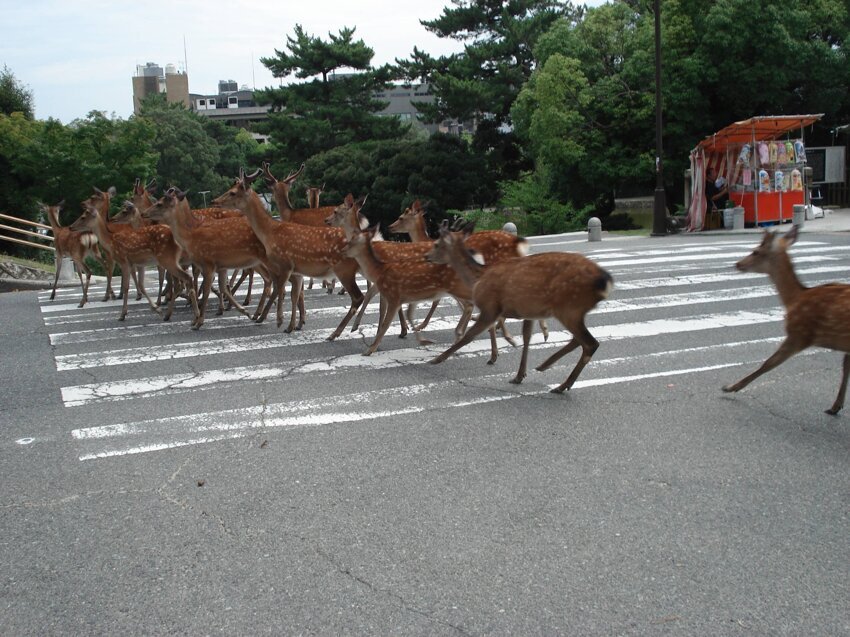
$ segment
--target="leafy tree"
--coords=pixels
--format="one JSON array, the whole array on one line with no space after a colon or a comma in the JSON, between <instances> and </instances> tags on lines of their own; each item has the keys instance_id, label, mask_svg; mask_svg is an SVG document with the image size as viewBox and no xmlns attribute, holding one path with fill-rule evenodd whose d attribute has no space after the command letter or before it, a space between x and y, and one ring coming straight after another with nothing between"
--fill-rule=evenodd
<instances>
[{"instance_id":1,"label":"leafy tree","mask_svg":"<svg viewBox=\"0 0 850 637\"><path fill-rule=\"evenodd\" d=\"M478 171L481 160L463 139L452 136L437 134L425 140L413 140L409 139L379 142L361 142L339 147L313 157L307 166L305 183L326 183L323 199L331 202L340 201L349 191L356 196L368 194L367 203L363 211L372 223L380 222L384 227L396 219L402 210L416 199L424 202L435 221L445 217L447 209L461 209L495 199L497 190L495 182Z\"/></svg>"},{"instance_id":2,"label":"leafy tree","mask_svg":"<svg viewBox=\"0 0 850 637\"><path fill-rule=\"evenodd\" d=\"M354 40L355 29L342 28L337 35L330 34L327 41L306 33L300 25L296 25L294 35L287 37L287 52L275 50L275 57L261 58L262 63L273 72L274 77L283 79L291 76L304 82L295 82L279 88L270 88L254 93L257 103L272 105L265 130L273 137L271 153L275 159L285 158L293 162L303 162L315 154L354 142L394 139L404 135L405 127L395 118L378 117L375 113L385 105L374 98L375 93L387 88L394 75L390 66L371 68L371 62L374 52L361 40Z\"/></svg>"},{"instance_id":3,"label":"leafy tree","mask_svg":"<svg viewBox=\"0 0 850 637\"><path fill-rule=\"evenodd\" d=\"M34 115L33 95L31 90L21 85L11 70L5 64L0 74L0 113L10 115L16 112L20 112L28 119L33 119Z\"/></svg>"},{"instance_id":4,"label":"leafy tree","mask_svg":"<svg viewBox=\"0 0 850 637\"><path fill-rule=\"evenodd\" d=\"M228 188L238 172L223 176L215 172L221 161L220 147L214 138L208 134L202 117L190 111L180 103L168 104L161 95L151 95L143 101L140 116L152 126L155 132L152 144L159 157L156 169L157 182L165 186L174 185L188 192L192 206L200 207L205 199L199 192L208 191L215 196Z\"/></svg>"},{"instance_id":5,"label":"leafy tree","mask_svg":"<svg viewBox=\"0 0 850 637\"><path fill-rule=\"evenodd\" d=\"M421 22L427 29L442 38L451 38L465 42L464 52L435 58L415 47L409 61L396 60L406 77L428 82L437 98L433 105L417 105L431 122L452 118L476 124L473 144L476 149L487 153L490 169L509 176L516 175L523 166L522 157L511 129L510 109L519 91L535 67L533 48L538 38L547 31L559 16L566 16L569 20L580 19L584 7L575 8L571 3L552 0L452 0L453 7L446 7L439 18Z\"/></svg>"},{"instance_id":6,"label":"leafy tree","mask_svg":"<svg viewBox=\"0 0 850 637\"><path fill-rule=\"evenodd\" d=\"M848 119L850 108L846 39L850 26L847 4L829 0L791 7L775 0L722 0L707 4L693 0L665 0L662 10L662 32L665 183L670 207L678 199L690 149L705 136L731 122L757 115L825 112L824 129ZM598 214L612 209L614 193L625 195L651 192L654 185L654 16L650 3L643 1L610 3L589 10L581 21L558 20L538 41L534 51L538 66L513 108L516 130L543 183L557 200L596 205Z\"/></svg>"}]
</instances>

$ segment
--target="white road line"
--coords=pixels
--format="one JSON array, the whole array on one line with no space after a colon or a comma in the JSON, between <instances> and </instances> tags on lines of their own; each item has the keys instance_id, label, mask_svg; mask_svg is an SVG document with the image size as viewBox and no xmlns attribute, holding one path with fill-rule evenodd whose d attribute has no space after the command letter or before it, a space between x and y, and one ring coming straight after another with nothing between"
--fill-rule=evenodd
<instances>
[{"instance_id":1,"label":"white road line","mask_svg":"<svg viewBox=\"0 0 850 637\"><path fill-rule=\"evenodd\" d=\"M333 331L328 329L287 335L278 334L229 338L223 341L192 342L160 346L154 350L147 347L129 348L110 351L62 355L55 356L58 371L103 367L202 356L207 356L321 343ZM652 336L725 327L742 326L769 322L782 321L784 314L781 308L762 312L739 311L727 313L712 314L597 326L590 328L598 340L640 336ZM339 341L368 338L375 334L375 326L365 326L357 333L344 332ZM435 331L453 329L456 322L439 319L432 322ZM550 332L550 340L561 334L567 339L569 332Z\"/></svg>"},{"instance_id":2,"label":"white road line","mask_svg":"<svg viewBox=\"0 0 850 637\"><path fill-rule=\"evenodd\" d=\"M118 445L80 455L80 461L138 454L247 436L257 429L290 428L352 423L368 420L392 418L408 414L451 409L544 394L546 390L523 391L518 388L512 390L508 388L493 394L453 401L445 400L424 403L420 406L403 405L412 393L443 393L448 387L457 387L457 381L452 380L343 396L274 404L243 409L197 414L118 425L112 425L73 430L72 437L79 441L122 439L140 435L175 436L181 439L168 442L157 442L139 445ZM574 389L690 374L737 366L744 364L736 362L683 369L665 370L637 375L591 379L575 382ZM372 411L362 408L363 404L375 404L378 400L381 404L400 403L400 407ZM492 378L496 375L477 379L478 383ZM326 411L328 406L335 407L340 411ZM499 374L499 379L504 383L504 375Z\"/></svg>"},{"instance_id":3,"label":"white road line","mask_svg":"<svg viewBox=\"0 0 850 637\"><path fill-rule=\"evenodd\" d=\"M100 402L126 400L178 394L202 389L207 390L232 384L286 378L299 374L316 374L324 377L340 373L349 373L356 368L386 369L414 364L426 363L443 350L444 346L426 348L379 351L369 357L356 354L335 358L330 362L326 359L304 359L283 365L273 364L224 368L202 372L165 375L119 381L85 384L61 388L62 398L66 407L75 407ZM656 359L732 349L781 341L784 337L772 337L745 341L740 341L647 353L642 358ZM490 352L488 342L475 341L455 355L460 358L482 357ZM632 360L633 356L610 358L594 358L593 368L617 366ZM536 334L532 340L531 350L551 349L562 346L564 341L560 338L545 342Z\"/></svg>"}]
</instances>

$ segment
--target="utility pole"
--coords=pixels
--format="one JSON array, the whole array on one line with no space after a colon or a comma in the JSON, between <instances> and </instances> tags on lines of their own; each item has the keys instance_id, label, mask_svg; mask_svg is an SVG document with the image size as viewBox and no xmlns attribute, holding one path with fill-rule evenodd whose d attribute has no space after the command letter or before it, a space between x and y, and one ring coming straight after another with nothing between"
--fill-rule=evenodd
<instances>
[{"instance_id":1,"label":"utility pole","mask_svg":"<svg viewBox=\"0 0 850 637\"><path fill-rule=\"evenodd\" d=\"M654 0L655 36L655 92L656 102L655 106L656 150L655 166L656 176L656 186L654 194L653 219L653 228L651 236L666 236L666 200L663 177L662 146L662 108L661 85L661 17L660 0Z\"/></svg>"}]
</instances>

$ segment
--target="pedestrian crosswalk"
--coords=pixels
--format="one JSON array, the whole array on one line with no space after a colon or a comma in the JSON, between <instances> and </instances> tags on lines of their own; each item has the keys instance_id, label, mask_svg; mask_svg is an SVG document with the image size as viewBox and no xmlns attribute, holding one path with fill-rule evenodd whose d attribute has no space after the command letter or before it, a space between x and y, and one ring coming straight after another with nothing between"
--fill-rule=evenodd
<instances>
[{"instance_id":1,"label":"pedestrian crosswalk","mask_svg":"<svg viewBox=\"0 0 850 637\"><path fill-rule=\"evenodd\" d=\"M208 310L208 318L200 332L190 331L191 310L180 306L170 322L162 322L144 302L131 302L127 322L117 321L121 301L93 302L77 309L79 289L67 288L49 302L49 292L40 295L39 303L54 355L63 405L77 415L76 421L98 423L69 432L82 461L154 452L248 436L257 431L391 418L403 423L405 415L430 410L450 410L544 394L562 380L574 356L562 360L555 371L530 376L523 385L508 385L516 370L519 352L500 338L500 359L495 367L484 366L490 351L488 338L478 339L439 367L424 365L451 343L459 314L457 305L446 299L423 334L437 344L421 347L410 334L406 340L387 338L372 357L361 356L375 334L378 304L371 305L358 332L345 331L335 342L326 341L347 308L347 298L318 289L306 291L307 323L302 331L287 335L271 321L258 325L232 311L218 317ZM658 242L620 240L582 251L613 274L616 285L610 297L588 316L588 327L602 345L572 391L581 391L604 385L692 375L730 367L729 378L739 377L742 367L758 365L782 340L784 311L767 276L735 272L733 264L751 250L756 242L740 236L724 240L670 239ZM796 243L791 254L801 279L808 285L849 280L850 244L807 238ZM537 332L532 339L531 367L570 340L570 334L552 320L547 341ZM533 242L533 252L576 247L543 237ZM508 322L509 329L519 339L519 322ZM103 290L93 285L89 296L96 299ZM106 408L114 423L101 424ZM639 345L640 356L624 354ZM424 303L417 315L424 317Z\"/></svg>"}]
</instances>

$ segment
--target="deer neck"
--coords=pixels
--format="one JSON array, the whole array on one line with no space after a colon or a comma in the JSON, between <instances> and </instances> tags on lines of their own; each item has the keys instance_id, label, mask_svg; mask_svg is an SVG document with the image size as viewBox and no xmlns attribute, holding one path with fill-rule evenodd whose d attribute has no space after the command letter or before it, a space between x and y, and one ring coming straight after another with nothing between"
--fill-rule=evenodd
<instances>
[{"instance_id":1,"label":"deer neck","mask_svg":"<svg viewBox=\"0 0 850 637\"><path fill-rule=\"evenodd\" d=\"M252 229L259 239L265 246L266 240L274 231L279 222L276 222L267 212L256 192L249 189L247 192L247 198L240 207L241 211L245 214Z\"/></svg>"},{"instance_id":2,"label":"deer neck","mask_svg":"<svg viewBox=\"0 0 850 637\"><path fill-rule=\"evenodd\" d=\"M383 272L384 268L386 264L375 254L371 240L368 240L354 258L363 269L364 274L369 280L374 281L378 280Z\"/></svg>"},{"instance_id":3,"label":"deer neck","mask_svg":"<svg viewBox=\"0 0 850 637\"><path fill-rule=\"evenodd\" d=\"M113 249L112 233L106 221L107 214L101 209L97 209L96 214L96 219L94 232L100 242L110 253Z\"/></svg>"},{"instance_id":4,"label":"deer neck","mask_svg":"<svg viewBox=\"0 0 850 637\"><path fill-rule=\"evenodd\" d=\"M293 210L288 194L288 188L278 182L273 189L274 198L279 211L282 221L289 221Z\"/></svg>"},{"instance_id":5,"label":"deer neck","mask_svg":"<svg viewBox=\"0 0 850 637\"><path fill-rule=\"evenodd\" d=\"M424 218L421 215L413 218L412 226L409 233L412 241L417 242L426 241L430 240Z\"/></svg>"},{"instance_id":6,"label":"deer neck","mask_svg":"<svg viewBox=\"0 0 850 637\"><path fill-rule=\"evenodd\" d=\"M784 251L774 256L774 260L773 267L769 273L769 276L777 289L780 298L784 306L789 307L795 302L797 298L806 288L798 279L792 265L790 258L787 252Z\"/></svg>"},{"instance_id":7,"label":"deer neck","mask_svg":"<svg viewBox=\"0 0 850 637\"><path fill-rule=\"evenodd\" d=\"M450 257L450 265L457 273L466 285L472 288L483 273L484 268L472 255L466 248L459 244L452 250Z\"/></svg>"}]
</instances>

